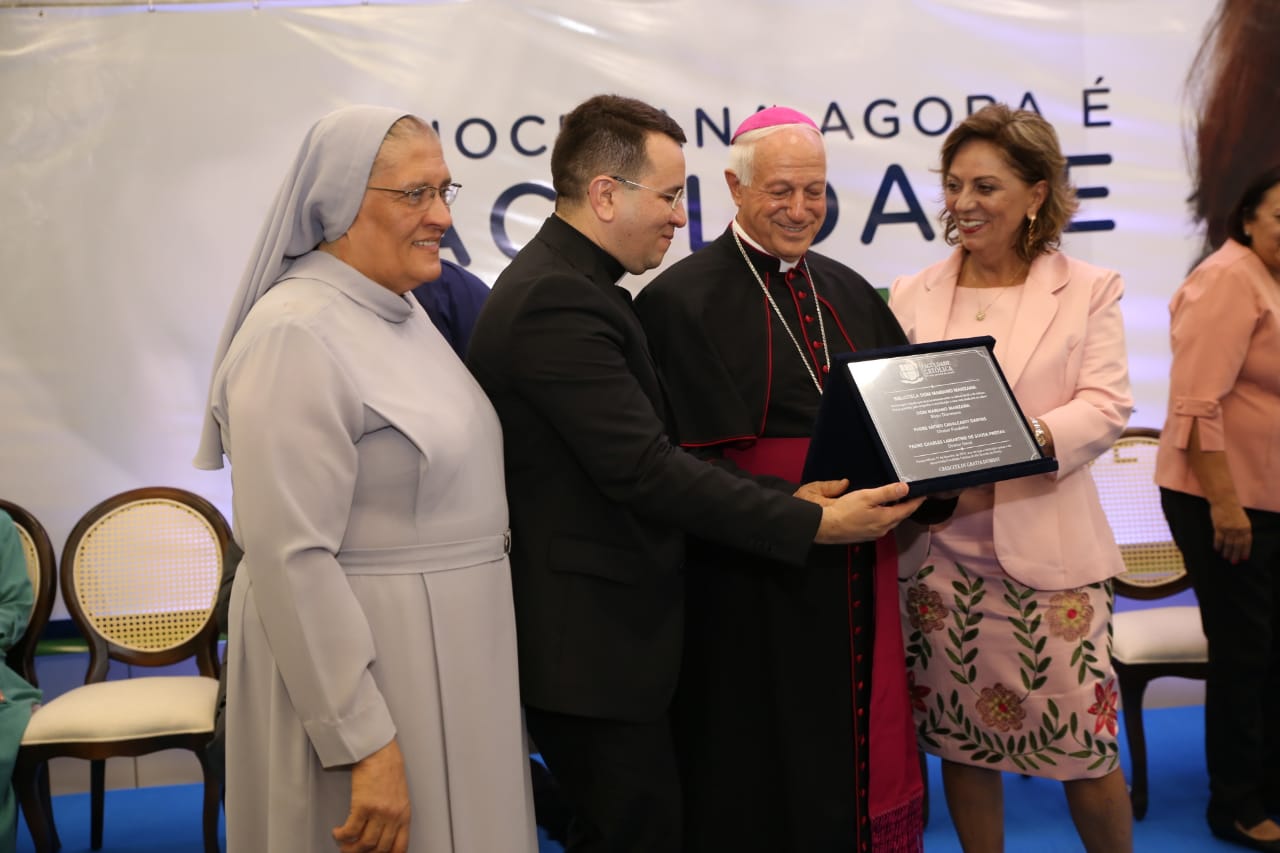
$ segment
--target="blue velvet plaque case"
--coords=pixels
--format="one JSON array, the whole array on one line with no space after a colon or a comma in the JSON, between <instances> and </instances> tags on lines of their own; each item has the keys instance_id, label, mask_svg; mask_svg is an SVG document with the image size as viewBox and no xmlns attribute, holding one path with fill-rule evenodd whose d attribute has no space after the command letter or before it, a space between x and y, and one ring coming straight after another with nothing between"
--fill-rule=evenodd
<instances>
[{"instance_id":1,"label":"blue velvet plaque case","mask_svg":"<svg viewBox=\"0 0 1280 853\"><path fill-rule=\"evenodd\" d=\"M847 353L836 358L824 390L804 469L804 481L848 478L853 489L874 487L897 481L907 482L912 496L959 489L980 484L1055 471L1058 463L1042 453L993 354L994 339L987 336Z\"/></svg>"}]
</instances>

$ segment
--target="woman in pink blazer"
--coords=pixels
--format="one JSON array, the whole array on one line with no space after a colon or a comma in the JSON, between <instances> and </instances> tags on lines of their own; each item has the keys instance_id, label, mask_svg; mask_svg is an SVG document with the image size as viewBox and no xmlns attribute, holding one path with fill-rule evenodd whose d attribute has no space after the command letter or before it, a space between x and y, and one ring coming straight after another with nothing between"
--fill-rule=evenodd
<instances>
[{"instance_id":1,"label":"woman in pink blazer","mask_svg":"<svg viewBox=\"0 0 1280 853\"><path fill-rule=\"evenodd\" d=\"M1120 436L1132 407L1120 308L1123 283L1117 274L1065 256L1056 247L1076 205L1054 129L1036 114L995 104L976 112L951 132L942 149L945 240L958 248L944 261L893 283L890 305L913 343L990 334L996 340L995 354L1040 444L1060 463L1056 474L1029 477L966 490L949 522L932 527L930 552L921 567L900 580L918 736L925 750L942 757L945 796L965 851L997 851L1003 849L1002 770L1060 779L1086 850L1121 853L1132 848L1131 810L1118 758L1116 717L1117 691L1110 659L1111 582L1124 567L1087 466Z\"/></svg>"},{"instance_id":2,"label":"woman in pink blazer","mask_svg":"<svg viewBox=\"0 0 1280 853\"><path fill-rule=\"evenodd\" d=\"M1195 268L1171 300L1171 364L1169 408L1157 458L1156 474L1166 518L1192 578L1210 651L1205 704L1205 741L1210 794L1206 820L1214 835L1252 849L1280 852L1280 735L1275 724L1280 714L1280 433L1280 207L1280 168L1279 164L1254 180L1226 220L1227 239Z\"/></svg>"}]
</instances>

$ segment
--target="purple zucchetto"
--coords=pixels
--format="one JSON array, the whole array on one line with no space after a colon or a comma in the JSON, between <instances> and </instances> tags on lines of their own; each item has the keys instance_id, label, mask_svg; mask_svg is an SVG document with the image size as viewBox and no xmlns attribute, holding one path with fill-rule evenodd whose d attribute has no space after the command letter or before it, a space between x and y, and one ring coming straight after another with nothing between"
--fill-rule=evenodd
<instances>
[{"instance_id":1,"label":"purple zucchetto","mask_svg":"<svg viewBox=\"0 0 1280 853\"><path fill-rule=\"evenodd\" d=\"M731 138L731 143L744 133L755 130L776 126L796 124L805 125L818 129L816 123L806 115L796 110L787 107L773 106L758 111L743 121L734 132Z\"/></svg>"}]
</instances>

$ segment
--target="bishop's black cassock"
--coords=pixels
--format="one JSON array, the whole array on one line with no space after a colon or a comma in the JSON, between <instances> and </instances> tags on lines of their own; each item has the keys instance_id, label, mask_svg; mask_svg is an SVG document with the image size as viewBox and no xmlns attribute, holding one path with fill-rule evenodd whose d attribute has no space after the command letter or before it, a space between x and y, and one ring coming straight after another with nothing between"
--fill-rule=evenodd
<instances>
[{"instance_id":1,"label":"bishop's black cassock","mask_svg":"<svg viewBox=\"0 0 1280 853\"><path fill-rule=\"evenodd\" d=\"M701 541L691 545L688 558L685 657L673 715L685 784L687 853L849 853L874 850L919 850L923 793L911 719L897 601L895 549L892 534L879 542L849 547L815 546L807 566L800 570ZM721 465L736 465L763 482L792 492L796 487L821 397L813 380L825 383L828 355L906 343L906 337L881 297L858 273L813 251L785 275L778 259L734 239L733 228L656 278L634 302L666 386L679 444ZM786 322L778 318L743 256L744 249Z\"/></svg>"}]
</instances>

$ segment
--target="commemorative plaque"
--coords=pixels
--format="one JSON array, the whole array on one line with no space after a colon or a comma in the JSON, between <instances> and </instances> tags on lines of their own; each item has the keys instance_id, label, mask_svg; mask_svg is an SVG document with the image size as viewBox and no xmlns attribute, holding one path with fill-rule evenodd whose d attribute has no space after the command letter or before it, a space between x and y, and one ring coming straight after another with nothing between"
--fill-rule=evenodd
<instances>
[{"instance_id":1,"label":"commemorative plaque","mask_svg":"<svg viewBox=\"0 0 1280 853\"><path fill-rule=\"evenodd\" d=\"M1041 452L994 356L991 336L929 343L845 354L833 361L805 465L804 480L850 478L852 488L866 488L898 481L907 483L913 496L1054 471L1058 463Z\"/></svg>"}]
</instances>

